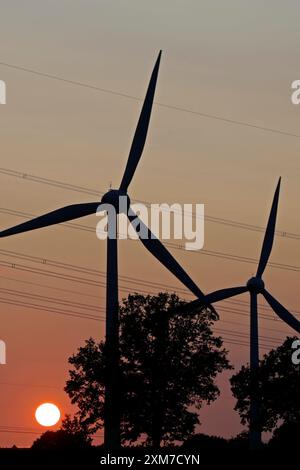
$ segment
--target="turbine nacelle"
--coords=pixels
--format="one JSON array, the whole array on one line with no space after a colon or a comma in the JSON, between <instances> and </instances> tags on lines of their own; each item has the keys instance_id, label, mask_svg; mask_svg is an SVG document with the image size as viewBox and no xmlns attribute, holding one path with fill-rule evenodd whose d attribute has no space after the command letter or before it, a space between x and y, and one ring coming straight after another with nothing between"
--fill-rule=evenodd
<instances>
[{"instance_id":1,"label":"turbine nacelle","mask_svg":"<svg viewBox=\"0 0 300 470\"><path fill-rule=\"evenodd\" d=\"M264 281L260 278L256 276L251 278L250 278L247 283L247 286L250 292L261 293L264 291L265 287Z\"/></svg>"},{"instance_id":2,"label":"turbine nacelle","mask_svg":"<svg viewBox=\"0 0 300 470\"><path fill-rule=\"evenodd\" d=\"M116 211L117 214L122 213L123 213L127 214L130 206L130 199L127 193L124 192L118 189L111 189L106 193L104 194L101 200L101 204L108 204L114 207Z\"/></svg>"}]
</instances>

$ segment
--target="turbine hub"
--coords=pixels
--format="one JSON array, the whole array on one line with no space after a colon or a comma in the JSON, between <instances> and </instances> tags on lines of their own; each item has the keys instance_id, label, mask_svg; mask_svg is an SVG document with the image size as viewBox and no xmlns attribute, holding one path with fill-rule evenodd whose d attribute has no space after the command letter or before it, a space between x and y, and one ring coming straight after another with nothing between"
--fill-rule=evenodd
<instances>
[{"instance_id":1,"label":"turbine hub","mask_svg":"<svg viewBox=\"0 0 300 470\"><path fill-rule=\"evenodd\" d=\"M101 200L101 204L108 204L114 207L116 211L117 214L122 213L127 213L130 206L130 199L128 195L118 189L111 189L106 193L104 194Z\"/></svg>"},{"instance_id":2,"label":"turbine hub","mask_svg":"<svg viewBox=\"0 0 300 470\"><path fill-rule=\"evenodd\" d=\"M247 286L249 290L250 291L258 293L261 293L264 289L265 285L263 280L261 278L257 277L253 277L247 282Z\"/></svg>"}]
</instances>

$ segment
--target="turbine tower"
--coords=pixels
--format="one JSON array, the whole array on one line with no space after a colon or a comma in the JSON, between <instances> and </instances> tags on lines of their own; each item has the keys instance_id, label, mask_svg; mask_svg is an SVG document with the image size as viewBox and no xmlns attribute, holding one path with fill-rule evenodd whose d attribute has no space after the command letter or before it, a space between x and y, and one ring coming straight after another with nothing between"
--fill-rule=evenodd
<instances>
[{"instance_id":1,"label":"turbine tower","mask_svg":"<svg viewBox=\"0 0 300 470\"><path fill-rule=\"evenodd\" d=\"M275 193L265 234L260 258L256 275L249 280L245 286L228 288L212 292L205 297L207 303L213 303L221 301L246 292L250 293L250 369L252 377L250 400L250 444L251 448L258 448L261 444L261 434L259 418L260 412L257 378L256 372L259 367L259 345L257 297L261 293L279 318L300 334L300 322L267 291L262 277L271 254L274 239L277 213L279 197L281 178L279 178ZM185 311L192 311L193 309L203 305L203 300L196 300L191 302L184 307Z\"/></svg>"},{"instance_id":2,"label":"turbine tower","mask_svg":"<svg viewBox=\"0 0 300 470\"><path fill-rule=\"evenodd\" d=\"M142 154L146 139L159 69L161 55L160 51L153 70L132 143L127 163L119 189L111 189L102 197L101 201L70 205L48 213L0 232L0 237L5 237L65 222L93 214L103 206L104 210L107 204L113 205L117 214L121 213L123 205L119 204L121 197L126 198L127 204L126 215L136 231L141 241L147 250L174 275L200 300L205 296L185 271L163 245L143 223L130 207L130 199L128 195L128 189ZM106 312L106 340L107 368L105 392L104 423L105 427L104 440L105 446L110 449L120 447L120 417L119 352L119 325L118 302L118 270L117 235L111 237L108 229L107 246ZM116 227L116 217L112 218L108 210L108 226Z\"/></svg>"}]
</instances>

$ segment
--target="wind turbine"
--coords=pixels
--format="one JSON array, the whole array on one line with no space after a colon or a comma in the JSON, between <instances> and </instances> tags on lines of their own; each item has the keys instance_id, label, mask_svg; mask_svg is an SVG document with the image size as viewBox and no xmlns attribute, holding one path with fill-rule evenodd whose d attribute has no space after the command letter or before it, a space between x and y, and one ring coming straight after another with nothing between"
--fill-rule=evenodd
<instances>
[{"instance_id":1,"label":"wind turbine","mask_svg":"<svg viewBox=\"0 0 300 470\"><path fill-rule=\"evenodd\" d=\"M142 154L146 139L157 80L161 56L160 51L153 70L132 143L127 163L119 189L111 189L102 197L101 201L70 205L48 213L0 232L0 237L5 237L57 224L65 222L92 214L108 204L114 206L117 215L122 212L122 206L119 202L121 197L126 198L128 210L126 214L137 232L140 239L147 250L174 275L198 298L204 298L204 294L164 246L151 232L133 211L130 207L130 199L128 195L128 189ZM107 271L106 294L106 337L107 369L108 373L106 379L104 417L105 430L104 439L105 446L109 448L120 448L120 427L119 342L118 290L117 236L109 236L110 231L108 229L107 246ZM108 226L116 224L116 220L111 217L108 211Z\"/></svg>"},{"instance_id":2,"label":"wind turbine","mask_svg":"<svg viewBox=\"0 0 300 470\"><path fill-rule=\"evenodd\" d=\"M261 254L256 275L249 280L245 286L221 289L208 294L205 298L207 303L213 303L221 301L246 292L250 293L250 369L252 377L250 400L250 444L251 448L256 448L260 446L261 442L261 434L259 422L259 404L258 387L256 381L256 372L259 366L259 348L258 325L258 318L257 297L261 293L278 317L300 334L300 322L265 289L265 285L262 278L272 250L274 238L281 180L280 177L275 192L262 247ZM199 306L203 306L203 300L199 299L191 302L184 307L185 311L190 311Z\"/></svg>"}]
</instances>

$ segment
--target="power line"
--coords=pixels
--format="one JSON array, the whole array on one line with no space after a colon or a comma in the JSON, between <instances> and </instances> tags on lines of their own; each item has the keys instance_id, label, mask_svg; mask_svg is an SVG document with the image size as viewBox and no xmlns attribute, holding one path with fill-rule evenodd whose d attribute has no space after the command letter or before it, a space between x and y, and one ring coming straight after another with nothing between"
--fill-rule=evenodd
<instances>
[{"instance_id":1,"label":"power line","mask_svg":"<svg viewBox=\"0 0 300 470\"><path fill-rule=\"evenodd\" d=\"M235 326L238 325L243 326L241 327L245 328L245 323L243 323L236 321L224 320L223 317L220 321L223 323L235 325ZM284 332L281 330L272 328L264 327L260 327L260 330L267 331L271 331L273 332L282 334ZM250 315L248 315L249 320L250 319Z\"/></svg>"},{"instance_id":2,"label":"power line","mask_svg":"<svg viewBox=\"0 0 300 470\"><path fill-rule=\"evenodd\" d=\"M44 311L57 314L62 315L69 317L79 318L84 319L96 321L104 320L103 318L85 314L59 309L48 308L37 304L20 301L13 301L9 299L0 297L0 303L6 304L9 305L24 307L31 309L40 311Z\"/></svg>"},{"instance_id":3,"label":"power line","mask_svg":"<svg viewBox=\"0 0 300 470\"><path fill-rule=\"evenodd\" d=\"M241 310L237 308L227 306L223 306L222 304L218 307L218 311L223 312L234 314L238 314L240 316L244 316L248 318L249 314L248 310ZM248 302L238 301L229 300L223 302L240 305L238 304L244 305L248 307ZM274 318L270 318L270 316L260 313L260 318L268 321L279 322ZM124 287L120 284L120 289L126 293L132 292L128 287ZM148 294L156 294L157 292L145 290L144 289L143 293ZM73 316L75 314L72 312L62 312L65 314ZM81 315L75 315L80 318L87 318L85 314L83 317ZM100 311L104 311L103 307L96 307ZM272 312L272 310L263 306L263 308L267 309L267 312ZM98 321L98 317L92 316L94 320ZM297 311L292 313L300 314ZM32 272L32 270L24 269L28 271ZM37 305L35 308L38 309ZM65 278L68 280L70 278ZM103 283L103 288L105 285ZM55 313L60 313L59 311ZM37 273L40 274L40 272ZM49 311L49 309L46 310Z\"/></svg>"},{"instance_id":4,"label":"power line","mask_svg":"<svg viewBox=\"0 0 300 470\"><path fill-rule=\"evenodd\" d=\"M24 280L13 278L6 276L0 276L0 279L4 279L6 280L33 286L63 292L77 295L81 296L90 297L98 299L104 299L104 296L96 295L89 293L82 292L77 290L77 291L69 289L66 289L62 288L34 282Z\"/></svg>"},{"instance_id":5,"label":"power line","mask_svg":"<svg viewBox=\"0 0 300 470\"><path fill-rule=\"evenodd\" d=\"M105 312L104 307L98 306L91 306L83 304L77 305L70 301L66 301L61 299L51 298L47 296L38 295L26 292L14 290L15 289L6 289L0 288L0 293L9 295L15 297L20 297L26 300L31 300L53 304L61 305L77 309L84 308L85 311L88 310L99 312ZM232 308L220 307L220 311L228 311L232 313L240 313L248 316L247 312L237 309ZM103 318L96 315L92 315L88 314L91 318L98 320L98 318ZM15 302L19 299L12 299L6 297L7 298L3 300L13 301ZM57 310L57 314L61 311L64 313L69 313L68 311L62 310ZM269 319L266 315L261 317L265 319ZM74 312L76 313L80 313L82 312ZM84 312L84 318L86 315Z\"/></svg>"},{"instance_id":6,"label":"power line","mask_svg":"<svg viewBox=\"0 0 300 470\"><path fill-rule=\"evenodd\" d=\"M249 341L247 341L247 334L243 335L241 332L240 336L242 335L242 338L245 338L245 341L241 341L237 338L229 336L224 336L224 330L222 331L215 327L214 332L221 335L222 340L229 344L233 345L237 345L249 347L250 345ZM48 312L59 313L49 309L45 309L39 306L36 307L31 304L20 303L16 303L4 301L0 297L0 303L4 303L28 308L32 309L48 311ZM266 344L269 340L264 339L263 341L260 341L260 348L268 351L271 347L275 347L281 344L281 341L274 345L274 342L270 342L270 344ZM83 314L81 315L75 315L79 318L90 320L94 320L104 322L104 318L94 319L96 318L91 318ZM239 336L237 333L233 334L231 330L227 330L228 334L235 336ZM72 315L67 314L67 316L76 316Z\"/></svg>"},{"instance_id":7,"label":"power line","mask_svg":"<svg viewBox=\"0 0 300 470\"><path fill-rule=\"evenodd\" d=\"M217 327L214 331L221 333L226 333L224 334L230 333L231 336L235 336L243 338L247 338L250 336L249 335L243 332L238 331L234 331L222 328ZM274 343L279 345L282 344L282 340L281 342L279 338L264 336L266 335L260 335L260 339L261 339L266 342L271 342L273 345Z\"/></svg>"},{"instance_id":8,"label":"power line","mask_svg":"<svg viewBox=\"0 0 300 470\"><path fill-rule=\"evenodd\" d=\"M95 312L99 312L102 308L99 306L71 301L70 300L60 299L43 295L34 294L29 292L19 291L15 289L9 289L0 287L0 293L28 298L36 300L42 300L45 302L58 304L64 306L70 306L77 309L82 309L83 307L85 311L87 310Z\"/></svg>"},{"instance_id":9,"label":"power line","mask_svg":"<svg viewBox=\"0 0 300 470\"><path fill-rule=\"evenodd\" d=\"M74 278L74 276L66 276L52 271L42 270L37 270L31 269L25 265L18 265L0 261L0 265L4 265L13 269L19 269L23 271L31 272L35 274L40 274L70 281L73 281L92 286L99 287L99 286L106 287L106 282L92 281L82 278ZM144 281L140 281L140 284L146 286L154 288L156 287L163 288L172 289L172 291L179 291L184 294L193 295L188 291L181 288L177 289L173 286L162 284L158 286L153 285L150 281L148 282ZM244 305L248 306L248 303L246 301L230 300L226 300L223 302L240 305ZM151 291L143 289L139 289L139 292L149 294L156 294L158 291ZM120 285L120 290L127 292L132 292L132 290L127 286ZM270 307L259 304L260 308L268 312L272 312ZM120 281L128 282L126 277L120 276ZM300 314L300 311L294 310L293 309L293 313ZM134 283L135 279L134 278L129 281ZM235 311L231 306L230 311ZM264 317L261 315L262 319Z\"/></svg>"},{"instance_id":10,"label":"power line","mask_svg":"<svg viewBox=\"0 0 300 470\"><path fill-rule=\"evenodd\" d=\"M23 307L36 310L40 310L63 315L73 317L96 321L105 322L104 317L94 318L90 316L83 314L74 314L71 312L61 312L53 309L47 308L42 307L42 306L26 302L14 302L0 297L0 303L8 304L19 307ZM222 339L229 344L245 346L249 347L250 343L246 342L238 341L238 339L229 337L222 336ZM264 342L260 342L260 348L267 350L271 347L275 347L274 343L270 344L265 344L266 339L264 339ZM216 333L221 332L220 328L215 328L214 331ZM222 330L232 335L233 334L231 330ZM244 335L243 337L247 338L248 336L246 334L240 333L240 335ZM282 343L278 343L278 345Z\"/></svg>"},{"instance_id":11,"label":"power line","mask_svg":"<svg viewBox=\"0 0 300 470\"><path fill-rule=\"evenodd\" d=\"M4 208L0 208L0 212L4 214L20 217L28 219L29 219L36 216L31 213L12 209ZM79 230L90 232L95 234L95 228L88 226L80 224L76 224L69 222L65 222L61 224L58 225L62 226Z\"/></svg>"},{"instance_id":12,"label":"power line","mask_svg":"<svg viewBox=\"0 0 300 470\"><path fill-rule=\"evenodd\" d=\"M31 431L21 430L17 430L7 429L0 427L0 433L11 434L9 433L16 434L24 434L37 435L41 435L42 433L43 432Z\"/></svg>"},{"instance_id":13,"label":"power line","mask_svg":"<svg viewBox=\"0 0 300 470\"><path fill-rule=\"evenodd\" d=\"M78 267L78 266L60 262L56 263L51 260L46 260L33 256L21 254L18 253L17 256L30 261L39 262L43 264L50 262L50 265L58 266L65 269L78 271L82 271L86 274L101 275L104 277L104 273L98 270L87 268ZM26 293L21 293L15 290L9 290L2 290L3 292L25 297L35 300L47 300L45 301L59 304L60 302L55 299L44 296L38 296ZM63 305L79 308L86 306L86 304L70 302L71 301L63 301ZM82 316L77 313L74 315L74 312L57 310L53 313L60 313L71 316L76 316L82 318ZM152 285L161 287L161 284L155 283L145 282L138 280L143 285ZM87 306L87 309L98 311L103 310L101 307L93 306ZM126 282L138 281L134 278L131 278L127 276L124 276L125 283ZM12 304L11 299L0 299L5 302ZM7 252L8 256L16 255L16 252ZM41 308L39 305L29 304L36 309ZM236 309L230 308L227 311L234 313ZM17 306L24 306L24 302L22 303L18 302ZM73 280L74 276L66 278L68 280ZM99 320L99 318L92 316L94 317L89 319ZM52 275L56 276L59 274L51 272ZM240 310L236 310L237 313L242 313ZM81 278L75 280L82 282ZM244 314L248 316L248 312L244 312ZM88 318L85 314L83 318ZM226 307L222 310L226 310Z\"/></svg>"},{"instance_id":14,"label":"power line","mask_svg":"<svg viewBox=\"0 0 300 470\"><path fill-rule=\"evenodd\" d=\"M24 297L25 301L12 300L9 298L0 298L0 302L18 306L34 307L36 309L40 309L51 312L65 315L70 316L77 316L81 318L89 319L98 321L100 320L104 320L104 317L100 316L92 315L80 312L75 312L62 309L54 308L50 308L34 303L30 303L26 302L27 299L31 300L49 302L60 304L63 300L51 298L44 296L22 292L12 289L0 289L0 293L1 292L18 297ZM248 317L247 312L242 311L238 309L234 309L225 307L220 307L220 310L228 311L232 313L236 313L243 314ZM80 304L81 308L96 310L104 312L104 307L90 306L86 306L86 304ZM63 301L65 306L74 306L72 301ZM268 320L271 318L264 316L261 317ZM273 330L276 331L280 330Z\"/></svg>"},{"instance_id":15,"label":"power line","mask_svg":"<svg viewBox=\"0 0 300 470\"><path fill-rule=\"evenodd\" d=\"M37 176L24 172L22 172L7 168L0 168L0 173L9 176L20 178L24 180L39 183L72 191L93 196L99 197L105 193L94 189L90 189L86 187L71 184L48 178Z\"/></svg>"},{"instance_id":16,"label":"power line","mask_svg":"<svg viewBox=\"0 0 300 470\"><path fill-rule=\"evenodd\" d=\"M99 299L104 299L104 296L95 295L88 293L81 292L68 289L65 289L44 284L22 280L5 276L0 276L0 278L11 281L40 287L74 294L82 296L91 297ZM144 280L131 277L128 280L128 277L120 275L120 280L135 282L135 284L138 280L141 285L161 288L161 287L182 293L186 295L192 296L192 294L186 289L165 284L152 282L148 280ZM248 307L248 302L246 301L234 299L227 299L222 302L229 303L235 305L247 305ZM260 309L269 312L273 310L267 305L264 305L260 303L258 305ZM6 262L6 266L11 267L18 270L18 265L7 263ZM102 271L100 271L102 277L105 277L105 273ZM294 310L293 312L300 315L300 311ZM126 291L129 289L125 287L122 289ZM151 292L147 291L142 292L155 293L154 291ZM98 283L95 285L99 286L100 284ZM103 286L105 284L101 284Z\"/></svg>"},{"instance_id":17,"label":"power line","mask_svg":"<svg viewBox=\"0 0 300 470\"><path fill-rule=\"evenodd\" d=\"M80 193L98 197L100 202L100 197L106 192L90 188L71 184L48 178L41 177L7 168L0 168L0 173L5 175L19 178L25 180L55 187ZM264 233L266 228L239 221L224 218L214 217L209 215L205 215L205 220L214 223L225 225L232 227L251 231L255 231ZM282 230L276 230L275 234L283 238L299 240L300 238L300 234L289 232ZM17 211L13 211L10 209L1 209L3 210L10 211L14 215L23 215L32 216L32 214ZM147 207L151 207L151 202L133 199L132 202L145 204ZM191 212L189 215L194 219L197 217ZM83 229L88 229L91 227L79 225ZM73 223L68 225L74 225Z\"/></svg>"},{"instance_id":18,"label":"power line","mask_svg":"<svg viewBox=\"0 0 300 470\"><path fill-rule=\"evenodd\" d=\"M24 284L40 287L42 288L51 289L74 294L82 296L91 297L98 299L103 299L106 297L102 296L94 295L90 293L85 293L72 290L55 287L46 284L42 284L18 279L5 276L0 276L1 279L3 279ZM247 301L243 301L231 300L227 299L222 301L223 302L240 305L248 305ZM268 311L272 311L270 307L259 304L260 309ZM168 286L161 284L159 287L163 287L170 288L175 291L176 290L175 286ZM123 286L120 290L129 291L129 287ZM188 290L180 289L186 294L191 295ZM151 292L143 290L145 291L142 291L150 294L154 292L154 291ZM144 285L149 285L145 280ZM99 307L93 306L97 309ZM16 267L14 265L14 270Z\"/></svg>"},{"instance_id":19,"label":"power line","mask_svg":"<svg viewBox=\"0 0 300 470\"><path fill-rule=\"evenodd\" d=\"M41 287L45 289L55 290L63 292L71 293L77 295L94 298L100 300L98 299L103 299L106 297L102 296L94 295L90 293L85 293L67 289L60 288L44 284L11 278L6 276L0 276L1 279L3 279L37 287ZM224 300L221 304L225 303L229 303L235 305L248 306L248 303L244 301L230 300ZM268 312L272 312L271 308L265 305L259 304L259 309ZM244 326L244 324L239 322L234 322L227 320L222 319L222 323L225 323ZM271 328L261 327L262 330L271 331L281 333L283 332L280 330ZM232 309L220 306L219 306L218 310L224 311L226 312ZM249 315L246 311L243 315L249 317ZM100 309L100 306L95 308ZM241 314L245 311L240 311Z\"/></svg>"},{"instance_id":20,"label":"power line","mask_svg":"<svg viewBox=\"0 0 300 470\"><path fill-rule=\"evenodd\" d=\"M66 289L58 287L53 286L48 284L43 284L35 282L18 279L7 276L1 276L0 274L0 279L11 281L18 283L29 285L36 287L41 287L39 288L54 290L67 293L76 294L74 295L89 297L97 299L104 299L104 296L96 295L89 293L83 292L76 290ZM248 304L244 301L230 300L225 300L222 302L227 302L235 304ZM264 310L271 310L270 307L259 304L260 308ZM192 296L188 290L180 289L186 294ZM175 291L176 290L175 286L168 286L170 288ZM166 285L160 284L160 287L167 287ZM9 267L11 267L10 265L9 263Z\"/></svg>"},{"instance_id":21,"label":"power line","mask_svg":"<svg viewBox=\"0 0 300 470\"><path fill-rule=\"evenodd\" d=\"M18 433L25 434L33 434L40 435L47 431L41 431L35 428L24 427L22 426L18 426L0 425L0 432L3 433L11 433L20 434ZM93 435L93 438L97 437L101 438L105 435L102 433L97 433Z\"/></svg>"},{"instance_id":22,"label":"power line","mask_svg":"<svg viewBox=\"0 0 300 470\"><path fill-rule=\"evenodd\" d=\"M75 313L68 311L64 311L56 309L45 307L37 304L31 303L24 301L12 301L9 299L4 298L4 299L0 297L0 303L8 304L19 307L23 307L41 311L43 311L74 317L90 320L98 321L102 322L106 321L104 317L93 317L89 315L82 313ZM235 344L238 340L235 336L236 336L247 339L248 335L242 332L235 332L217 327L214 328L214 333L225 333L230 335L230 337L226 337L222 336L223 340L229 342L233 340ZM277 346L281 344L280 340L278 338L263 336L259 336L263 341L260 342L261 347L265 348ZM244 345L249 345L248 340ZM273 342L276 341L276 344ZM231 336L234 336L233 338Z\"/></svg>"},{"instance_id":23,"label":"power line","mask_svg":"<svg viewBox=\"0 0 300 470\"><path fill-rule=\"evenodd\" d=\"M202 249L201 250L189 252L198 255L204 255L228 260L241 262L249 264L253 264L258 265L258 259L239 255L234 255L229 253L212 250ZM300 266L286 264L282 263L274 262L269 262L267 265L273 268L295 272L300 272ZM91 232L95 234L95 229L92 229L92 227L83 226L78 224L62 223L58 227L67 226L73 229L85 230ZM164 245L168 247L186 252L185 247L172 242L168 242L164 241ZM21 211L14 211L6 209L0 208L0 212L8 213L8 211L13 215L21 215ZM33 214L29 216L27 212L25 218L37 217ZM134 239L128 238L128 240L133 241L139 241Z\"/></svg>"},{"instance_id":24,"label":"power line","mask_svg":"<svg viewBox=\"0 0 300 470\"><path fill-rule=\"evenodd\" d=\"M23 253L11 250L0 249L0 254L7 257L28 261L45 266L49 266L76 272L77 273L81 273L87 275L99 277L106 279L106 275L104 271L99 270L78 265L36 256ZM135 282L136 285L145 285L160 288L162 284L152 281L144 281L139 278L121 275L120 277L124 282L128 282L130 283ZM280 265L281 269L291 270L298 272L300 271L300 267L275 263L276 266ZM239 257L239 261L245 260L245 262L252 262L257 264L257 260L250 258ZM177 287L176 291L187 292L187 289ZM174 286L163 284L167 288L174 289ZM213 253L212 256L217 255L217 252L212 252L206 249L206 252ZM87 282L95 283L95 281L91 279L86 279ZM234 260L236 260L236 256L232 255ZM72 276L75 280L79 278ZM171 243L167 246L174 246ZM14 268L14 263L11 264Z\"/></svg>"},{"instance_id":25,"label":"power line","mask_svg":"<svg viewBox=\"0 0 300 470\"><path fill-rule=\"evenodd\" d=\"M61 274L54 271L34 269L29 266L25 265L20 265L3 261L0 261L0 265L2 265L10 268L41 275L52 277L69 281L76 282L86 285L97 287L101 286L103 287L107 286L105 282L97 281L93 281L88 279L75 277L74 276L66 275ZM173 292L180 291L180 292L191 296L192 294L188 291L181 288L177 289L173 286L168 286L164 284L160 284L158 288L171 288ZM244 301L226 300L225 302L234 304L247 305L248 307L248 303ZM127 286L120 285L120 290L129 293L134 291ZM151 291L143 289L139 289L140 292L146 294L157 294L157 291ZM231 307L222 307L218 307L218 311L221 308L226 311L226 308L228 312L234 313L235 309ZM150 286L151 288L155 288L149 280L149 282L141 281L144 286ZM272 310L268 307L262 306L263 309L267 311L272 312ZM260 318L269 319L269 318L260 314ZM296 310L293 310L293 313L299 314L300 312ZM243 313L248 316L248 311ZM134 283L134 278L130 281ZM120 276L121 282L123 276ZM125 282L127 281L125 278Z\"/></svg>"},{"instance_id":26,"label":"power line","mask_svg":"<svg viewBox=\"0 0 300 470\"><path fill-rule=\"evenodd\" d=\"M87 318L98 321L99 320L104 320L104 317L95 315L87 314L79 312L68 311L56 308L54 309L36 304L29 303L30 306L34 305L35 309L42 308L46 311L65 315L70 316L77 316L80 318ZM37 296L33 294L25 293L13 290L10 290L9 294L23 297L30 300L44 301L49 302L48 297L42 296ZM218 310L234 314L238 314L244 316L248 318L249 316L248 312L238 309L223 306L219 306ZM9 298L0 298L0 302L7 303L18 306L27 306L26 301L21 301L13 300ZM271 321L276 321L268 316L260 314L260 318ZM95 311L96 309L100 312L104 313L105 311L104 307L100 307L95 306ZM51 301L58 304L61 302L54 299ZM279 330L271 330L280 333L282 332ZM72 302L66 304L72 307Z\"/></svg>"},{"instance_id":27,"label":"power line","mask_svg":"<svg viewBox=\"0 0 300 470\"><path fill-rule=\"evenodd\" d=\"M33 282L19 280L14 278L10 278L5 276L0 276L0 278L8 280L27 284L39 287L52 289L60 291L69 293L82 295L99 299L101 298L104 299L104 297L94 295L86 293L79 293L75 291L67 289L57 288L44 284L37 283ZM233 313L238 313L249 318L249 313L243 310L238 310L231 307L222 306L223 303L237 305L248 306L248 303L246 301L230 300L229 299L221 302L221 305L219 305L218 310L221 311ZM272 312L270 307L259 304L259 309L268 312ZM272 331L282 333L282 331L277 329L267 328L265 327L260 329L268 331ZM244 324L236 322L231 322L227 320L222 319L222 322L226 323L237 324L244 326ZM96 311L104 311L104 308L99 306L93 306ZM261 318L270 320L269 318L260 314ZM57 298L52 298L55 303ZM19 291L12 290L13 293ZM126 291L125 286L122 290ZM86 304L82 304L83 308ZM72 301L70 304L72 305Z\"/></svg>"},{"instance_id":28,"label":"power line","mask_svg":"<svg viewBox=\"0 0 300 470\"><path fill-rule=\"evenodd\" d=\"M33 268L27 265L17 264L5 261L0 261L0 266L2 266L26 272L28 272L58 279L69 280L67 281L79 283L85 285L98 287L102 285L105 287L105 284L102 284L96 281L91 280L83 278L67 275L63 275L54 271L37 269L38 268Z\"/></svg>"},{"instance_id":29,"label":"power line","mask_svg":"<svg viewBox=\"0 0 300 470\"><path fill-rule=\"evenodd\" d=\"M63 299L60 299L43 295L34 294L29 292L20 291L15 289L0 288L0 293L2 293L18 297L22 297L37 301L43 301L47 303L52 303L64 306L70 306L71 308L89 310L95 312L105 311L104 307L96 305L81 303ZM242 313L247 317L249 312L232 307L220 305L219 309L225 311ZM261 319L270 319L267 315L260 314ZM236 305L235 301L226 300L222 302L233 303L231 304ZM248 306L248 302L243 302L242 306ZM128 288L122 286L123 290L128 290ZM266 311L273 312L270 308ZM300 312L293 312L299 314Z\"/></svg>"},{"instance_id":30,"label":"power line","mask_svg":"<svg viewBox=\"0 0 300 470\"><path fill-rule=\"evenodd\" d=\"M0 386L11 386L15 387L34 388L43 388L56 389L63 390L63 386L61 387L50 385L34 384L16 383L4 382L0 382Z\"/></svg>"},{"instance_id":31,"label":"power line","mask_svg":"<svg viewBox=\"0 0 300 470\"><path fill-rule=\"evenodd\" d=\"M176 105L172 105L155 101L154 100L154 105L175 111L186 113L208 119L220 121L232 125L236 125L262 131L295 138L300 138L300 135L291 132L264 126L244 121L228 118L223 116L205 113ZM36 75L45 78L50 79L85 88L100 92L117 96L136 101L143 101L142 99L130 94L124 93L75 80L68 79L57 75L35 70L31 68L16 65L5 62L0 62L0 65L9 68Z\"/></svg>"}]
</instances>

